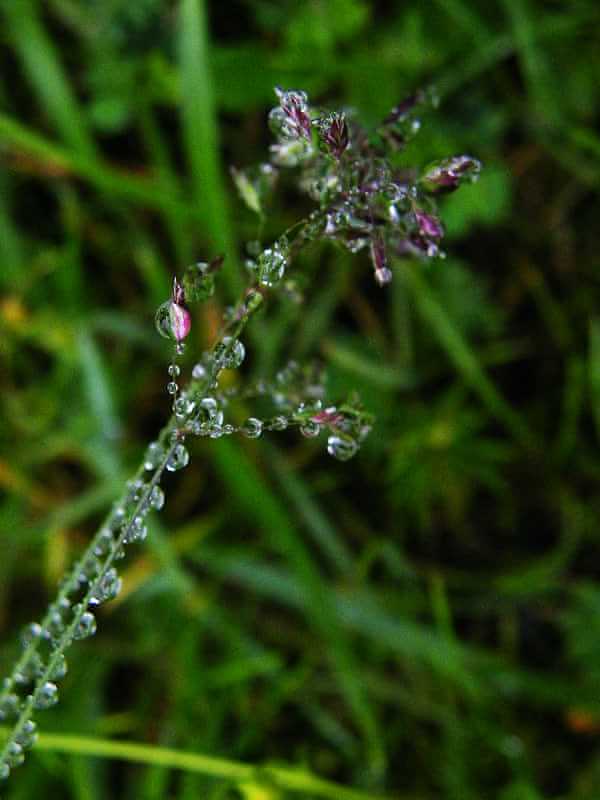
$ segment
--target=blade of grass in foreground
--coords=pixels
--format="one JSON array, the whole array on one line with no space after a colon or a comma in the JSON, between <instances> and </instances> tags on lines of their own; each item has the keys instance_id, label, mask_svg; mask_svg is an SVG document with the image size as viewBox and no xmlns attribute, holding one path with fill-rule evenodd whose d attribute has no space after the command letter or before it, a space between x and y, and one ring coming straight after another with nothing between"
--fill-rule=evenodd
<instances>
[{"instance_id":1,"label":"blade of grass in foreground","mask_svg":"<svg viewBox=\"0 0 600 800\"><path fill-rule=\"evenodd\" d=\"M236 785L273 786L292 793L305 793L315 797L337 800L384 800L383 796L346 787L318 777L304 770L270 765L256 766L213 756L147 745L81 736L45 733L40 735L35 750L114 759L199 773L228 781Z\"/></svg>"}]
</instances>

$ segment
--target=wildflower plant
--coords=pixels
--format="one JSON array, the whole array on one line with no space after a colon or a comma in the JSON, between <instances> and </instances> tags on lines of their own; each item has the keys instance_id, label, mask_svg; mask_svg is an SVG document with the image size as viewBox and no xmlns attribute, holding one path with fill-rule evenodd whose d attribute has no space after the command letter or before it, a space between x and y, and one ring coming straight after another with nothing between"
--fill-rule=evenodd
<instances>
[{"instance_id":1,"label":"wildflower plant","mask_svg":"<svg viewBox=\"0 0 600 800\"><path fill-rule=\"evenodd\" d=\"M327 453L344 462L356 454L374 422L354 396L336 404L326 400L322 372L313 365L286 364L271 380L263 380L235 389L220 386L222 370L239 368L245 358L245 346L241 338L249 322L282 284L301 250L313 242L333 241L352 252L368 251L376 283L382 287L391 282L395 258L411 256L427 259L443 256L440 245L444 232L436 208L436 196L456 189L463 181L476 179L480 163L469 155L449 158L420 169L404 164L403 149L419 129L419 112L434 101L430 93L420 91L393 109L376 130L365 130L350 112L331 112L310 106L305 92L275 89L279 103L269 114L269 123L276 137L268 161L254 168L231 170L234 182L245 204L262 219L282 170L292 169L297 187L316 204L312 212L270 243L251 242L247 249L248 285L237 304L226 309L219 334L211 349L200 355L185 386L180 362L192 324L192 308L211 297L224 260L220 257L191 265L173 283L172 295L156 310L156 330L173 344L166 388L172 403L172 416L147 449L139 467L79 560L62 582L42 621L28 625L22 635L22 653L0 690L0 719L13 726L0 754L0 778L7 778L23 761L36 736L35 713L59 702L58 684L67 672L66 652L72 643L96 633L95 608L117 596L122 586L117 567L130 544L146 539L148 513L162 508L166 498L160 484L165 472L181 471L189 462L188 442L195 437L213 438L235 435L255 439L266 433L296 428L303 437L316 438L325 433ZM272 413L265 417L251 416L238 425L229 419L229 403L237 394L245 398L258 397L272 405Z\"/></svg>"}]
</instances>

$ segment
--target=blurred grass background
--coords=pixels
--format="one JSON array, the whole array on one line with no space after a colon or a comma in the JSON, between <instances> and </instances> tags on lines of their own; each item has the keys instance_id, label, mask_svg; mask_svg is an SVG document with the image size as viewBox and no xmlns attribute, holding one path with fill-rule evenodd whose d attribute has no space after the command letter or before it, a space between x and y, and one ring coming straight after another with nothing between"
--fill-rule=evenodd
<instances>
[{"instance_id":1,"label":"blurred grass background","mask_svg":"<svg viewBox=\"0 0 600 800\"><path fill-rule=\"evenodd\" d=\"M237 773L228 779L165 767L156 748L165 747L246 762L286 764L362 790L399 798L596 800L600 795L600 494L600 260L597 241L600 171L600 11L595 0L518 0L369 3L358 0L244 0L207 4L197 0L6 0L0 6L0 666L4 672L16 654L19 626L39 617L66 566L74 559L169 411L164 389L167 352L152 329L152 312L167 295L172 275L190 261L227 253L220 298L197 320L189 350L201 351L214 333L221 307L242 284L243 243L256 236L255 222L234 195L227 169L264 159L269 142L266 119L274 84L305 89L316 102L355 106L369 124L417 87L434 82L443 101L405 155L409 164L466 151L484 160L482 179L443 202L448 259L417 269L398 265L389 291L376 288L366 256L350 257L329 246L301 260L306 289L302 305L283 297L249 330L244 377L267 375L291 358L319 357L327 364L331 398L357 388L378 421L369 441L350 465L331 461L320 444L287 434L247 441L198 442L188 471L168 479L166 510L151 526L152 537L124 565L125 591L100 613L99 635L73 649L59 707L40 716L42 731L75 735L54 753L48 741L6 787L6 798L280 800L290 793ZM82 748L110 737L124 759L127 740L148 744L146 765L80 755ZM304 214L306 203L287 189L267 222L268 238Z\"/></svg>"}]
</instances>

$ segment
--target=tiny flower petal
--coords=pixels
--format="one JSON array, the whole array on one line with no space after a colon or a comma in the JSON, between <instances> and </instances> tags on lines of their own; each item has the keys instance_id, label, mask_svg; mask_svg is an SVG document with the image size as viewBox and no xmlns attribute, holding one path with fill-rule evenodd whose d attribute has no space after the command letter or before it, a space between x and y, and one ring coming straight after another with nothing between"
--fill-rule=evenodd
<instances>
[{"instance_id":1,"label":"tiny flower petal","mask_svg":"<svg viewBox=\"0 0 600 800\"><path fill-rule=\"evenodd\" d=\"M172 331L175 339L179 342L187 337L191 328L191 316L188 310L183 306L173 302L170 310Z\"/></svg>"},{"instance_id":2,"label":"tiny flower petal","mask_svg":"<svg viewBox=\"0 0 600 800\"><path fill-rule=\"evenodd\" d=\"M437 239L442 238L444 232L440 221L434 216L417 209L415 212L415 216L419 227L419 231L423 236Z\"/></svg>"}]
</instances>

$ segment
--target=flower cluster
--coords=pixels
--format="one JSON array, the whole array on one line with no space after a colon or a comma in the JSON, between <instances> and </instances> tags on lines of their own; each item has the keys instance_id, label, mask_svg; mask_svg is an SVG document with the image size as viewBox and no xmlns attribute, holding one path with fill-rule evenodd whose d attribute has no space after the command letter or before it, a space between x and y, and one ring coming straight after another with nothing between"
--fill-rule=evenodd
<instances>
[{"instance_id":1,"label":"flower cluster","mask_svg":"<svg viewBox=\"0 0 600 800\"><path fill-rule=\"evenodd\" d=\"M298 168L298 185L320 206L309 234L312 239L328 239L338 242L354 253L366 248L370 253L376 282L382 287L391 281L393 258L414 256L424 258L444 257L440 245L444 232L436 206L436 196L456 190L463 182L477 180L481 165L476 158L464 155L448 158L421 169L397 166L396 152L405 148L420 129L419 113L436 103L432 92L419 91L395 107L376 130L368 131L358 123L353 112L327 111L310 107L306 92L278 89L276 93L280 104L270 112L270 121L277 140L271 148L271 162L261 167L273 179L268 186L247 178L244 189L240 172L236 172L238 187L249 206L255 210L272 190L277 172L281 167Z\"/></svg>"}]
</instances>

